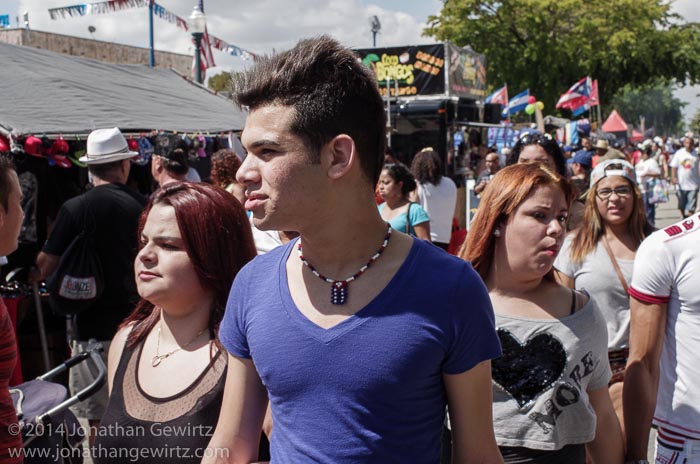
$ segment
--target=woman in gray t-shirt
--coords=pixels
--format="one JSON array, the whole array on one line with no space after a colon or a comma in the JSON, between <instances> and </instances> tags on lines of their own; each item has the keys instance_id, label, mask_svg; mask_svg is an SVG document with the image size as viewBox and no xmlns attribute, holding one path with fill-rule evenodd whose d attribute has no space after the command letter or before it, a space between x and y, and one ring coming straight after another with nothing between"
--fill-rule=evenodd
<instances>
[{"instance_id":1,"label":"woman in gray t-shirt","mask_svg":"<svg viewBox=\"0 0 700 464\"><path fill-rule=\"evenodd\" d=\"M623 462L623 442L620 426L611 403L607 385L611 375L607 357L607 335L604 321L596 304L588 295L562 286L554 280L552 266L564 239L569 205L573 197L571 186L565 179L542 165L533 163L513 165L499 171L484 194L461 256L471 262L486 284L493 304L503 355L492 362L493 423L498 444L506 463L549 463L584 464L587 449L594 462Z\"/></svg>"},{"instance_id":2,"label":"woman in gray t-shirt","mask_svg":"<svg viewBox=\"0 0 700 464\"><path fill-rule=\"evenodd\" d=\"M570 288L587 291L600 308L607 327L608 356L613 374L609 388L614 407L623 429L622 398L624 371L628 355L630 308L627 286L631 280L635 253L642 240L654 230L648 223L640 192L635 181L635 171L629 163L618 160L611 160L600 164L592 171L590 188L586 196L583 221L579 227L567 237L554 265L556 269L555 276L558 282Z\"/></svg>"}]
</instances>

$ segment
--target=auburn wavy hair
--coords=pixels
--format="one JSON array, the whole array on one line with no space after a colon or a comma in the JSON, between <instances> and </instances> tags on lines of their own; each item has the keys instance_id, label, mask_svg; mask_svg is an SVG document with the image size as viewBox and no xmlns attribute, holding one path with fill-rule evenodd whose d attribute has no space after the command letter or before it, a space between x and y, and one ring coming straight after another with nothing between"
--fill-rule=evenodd
<instances>
[{"instance_id":1,"label":"auburn wavy hair","mask_svg":"<svg viewBox=\"0 0 700 464\"><path fill-rule=\"evenodd\" d=\"M255 257L256 251L249 222L242 205L230 194L223 189L206 183L174 182L165 185L153 194L139 221L138 236L140 237L151 209L158 204L173 206L185 249L203 288L214 292L214 301L210 310L209 331L217 340L217 345L221 349L218 339L218 329L223 316L230 288L235 277L245 264ZM141 298L132 312L121 325L120 329L134 324L125 345L132 349L141 342L160 319L160 313L151 302Z\"/></svg>"},{"instance_id":2,"label":"auburn wavy hair","mask_svg":"<svg viewBox=\"0 0 700 464\"><path fill-rule=\"evenodd\" d=\"M574 198L574 192L568 180L540 163L528 163L526 164L515 164L501 169L489 183L484 191L466 241L459 253L460 257L471 262L477 272L485 281L492 265L495 245L494 229L505 222L508 218L534 189L545 186L552 186L561 190L569 206ZM552 270L546 278L553 279Z\"/></svg>"}]
</instances>

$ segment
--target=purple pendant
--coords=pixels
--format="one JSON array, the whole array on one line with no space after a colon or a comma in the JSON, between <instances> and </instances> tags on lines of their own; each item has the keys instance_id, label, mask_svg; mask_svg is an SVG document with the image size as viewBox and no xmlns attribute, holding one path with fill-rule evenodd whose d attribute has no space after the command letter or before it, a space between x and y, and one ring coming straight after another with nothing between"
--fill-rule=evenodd
<instances>
[{"instance_id":1,"label":"purple pendant","mask_svg":"<svg viewBox=\"0 0 700 464\"><path fill-rule=\"evenodd\" d=\"M331 284L331 303L334 305L341 305L345 304L347 297L347 290L348 286L346 281L336 281Z\"/></svg>"}]
</instances>

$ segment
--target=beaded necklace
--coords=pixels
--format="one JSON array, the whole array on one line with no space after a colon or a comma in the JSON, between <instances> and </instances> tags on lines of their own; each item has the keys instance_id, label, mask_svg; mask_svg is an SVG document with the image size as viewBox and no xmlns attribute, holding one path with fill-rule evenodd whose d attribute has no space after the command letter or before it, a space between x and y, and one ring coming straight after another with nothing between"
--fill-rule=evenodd
<instances>
[{"instance_id":1,"label":"beaded necklace","mask_svg":"<svg viewBox=\"0 0 700 464\"><path fill-rule=\"evenodd\" d=\"M350 277L343 280L335 280L327 277L321 274L303 257L301 240L300 239L297 248L299 257L302 263L309 268L311 272L322 280L331 284L331 295L330 300L333 305L342 305L346 303L347 299L349 283L360 277L370 266L374 262L379 258L388 245L392 231L391 225L387 224L388 228L387 233L380 248L359 271Z\"/></svg>"}]
</instances>

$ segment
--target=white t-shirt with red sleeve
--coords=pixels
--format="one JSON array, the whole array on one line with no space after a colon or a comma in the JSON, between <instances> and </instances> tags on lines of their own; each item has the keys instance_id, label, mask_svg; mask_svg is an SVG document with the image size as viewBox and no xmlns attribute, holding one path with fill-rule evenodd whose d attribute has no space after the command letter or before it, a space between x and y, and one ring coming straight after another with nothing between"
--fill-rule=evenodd
<instances>
[{"instance_id":1,"label":"white t-shirt with red sleeve","mask_svg":"<svg viewBox=\"0 0 700 464\"><path fill-rule=\"evenodd\" d=\"M700 336L700 214L696 214L687 219L653 233L642 244L636 254L632 281L629 290L630 295L640 301L652 304L667 304L667 321L660 363L660 374L656 408L653 423L691 439L700 439Z\"/></svg>"}]
</instances>

